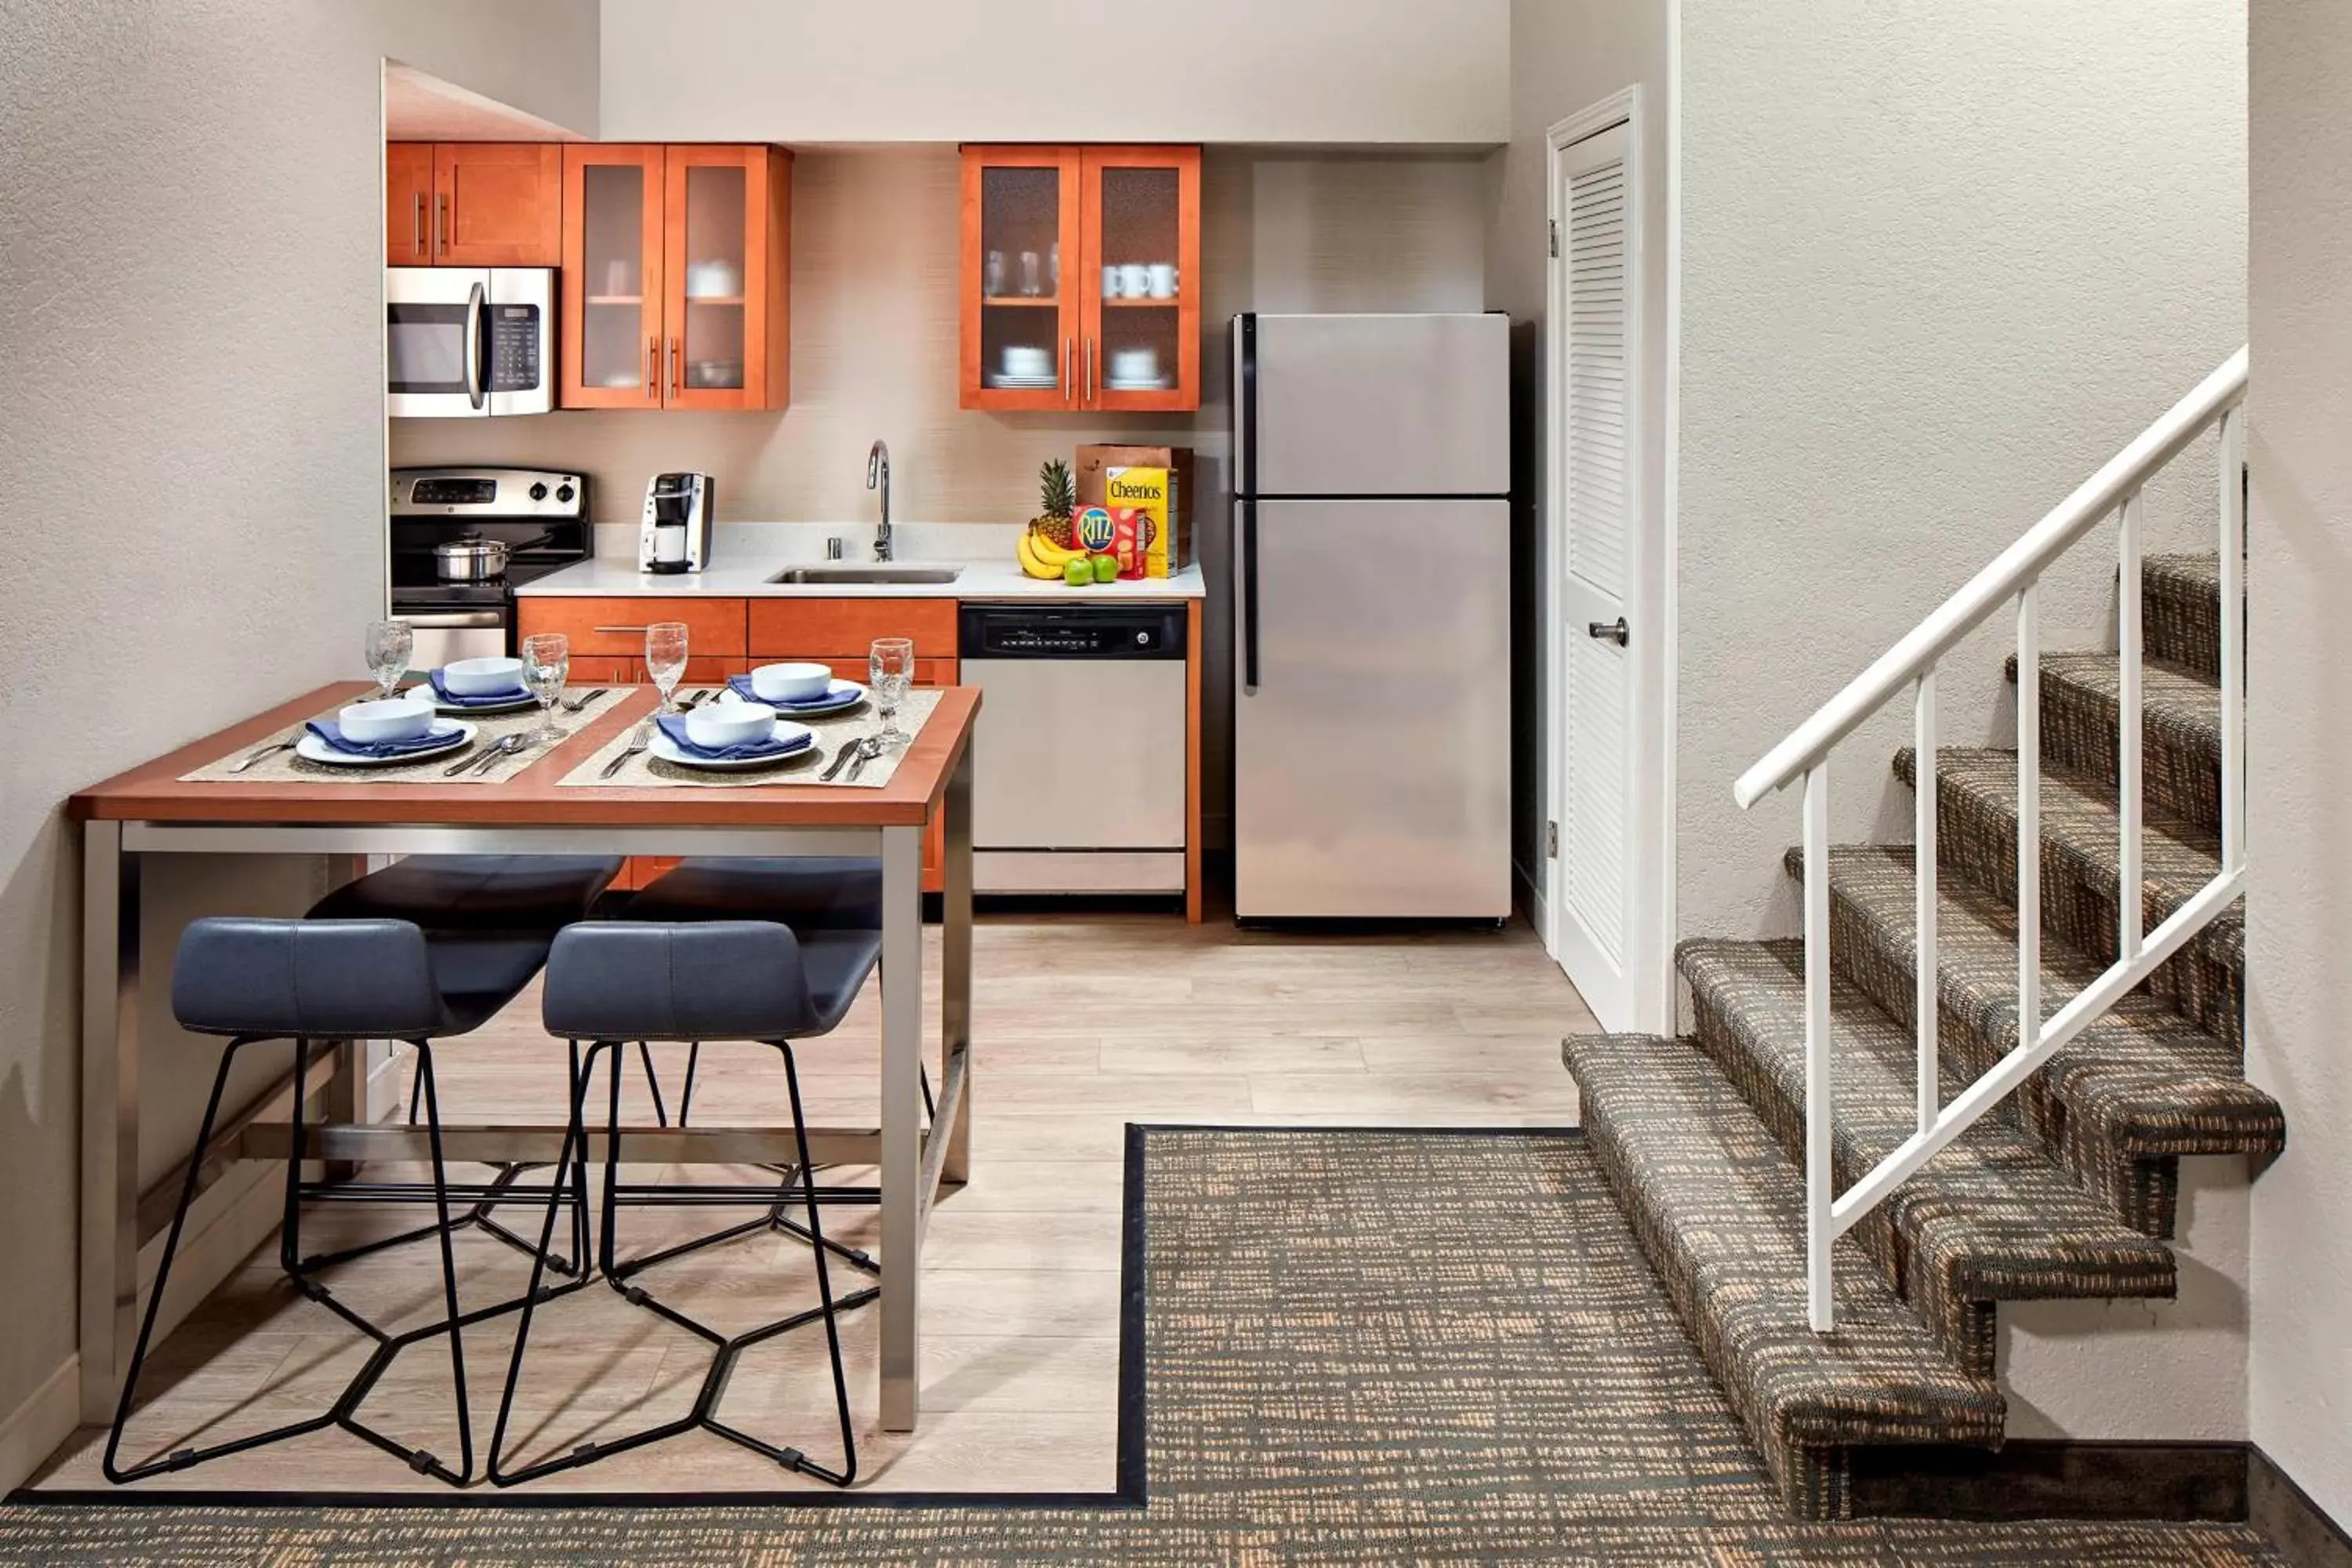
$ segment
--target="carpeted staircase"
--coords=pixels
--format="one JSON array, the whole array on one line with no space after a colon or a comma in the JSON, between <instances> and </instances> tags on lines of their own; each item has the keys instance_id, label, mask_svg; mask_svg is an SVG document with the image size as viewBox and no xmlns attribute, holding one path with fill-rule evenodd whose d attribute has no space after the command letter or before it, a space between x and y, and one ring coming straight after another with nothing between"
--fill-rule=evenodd
<instances>
[{"instance_id":1,"label":"carpeted staircase","mask_svg":"<svg viewBox=\"0 0 2352 1568\"><path fill-rule=\"evenodd\" d=\"M1999 1447L2006 1411L1993 1372L1997 1302L2059 1298L2170 1298L2177 1283L2171 1248L2180 1155L2276 1153L2285 1135L2279 1106L2242 1079L2242 916L2234 909L2198 935L2145 988L2071 1041L2019 1092L1941 1153L1838 1243L1836 1331L1817 1336L1806 1323L1801 1176L1804 1008L1801 942L1692 940L1677 952L1696 1026L1691 1037L1591 1037L1564 1043L1597 1158L1649 1258L1793 1512L1820 1519L1850 1512L1853 1450L1890 1443ZM2151 929L2207 881L2219 867L2219 581L2215 557L2153 556L2144 562L2144 880L2134 895L2118 889L2116 660L2112 653L2048 653L2042 661L2043 1007L2053 1013L2115 958L2117 899L2137 895ZM1915 884L1909 846L1851 846L1830 852L1837 1187L1851 1184L1914 1131ZM2014 752L1948 748L1937 757L1938 1004L1945 1100L1992 1065L2016 1040L2017 765ZM1894 759L1896 776L1912 784L1916 759L1907 748Z\"/></svg>"}]
</instances>

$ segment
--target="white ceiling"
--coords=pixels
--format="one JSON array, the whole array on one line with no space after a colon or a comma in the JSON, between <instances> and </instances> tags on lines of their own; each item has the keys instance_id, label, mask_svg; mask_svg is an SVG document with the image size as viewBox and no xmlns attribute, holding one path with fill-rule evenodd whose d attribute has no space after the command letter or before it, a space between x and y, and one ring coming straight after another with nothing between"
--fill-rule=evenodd
<instances>
[{"instance_id":1,"label":"white ceiling","mask_svg":"<svg viewBox=\"0 0 2352 1568\"><path fill-rule=\"evenodd\" d=\"M581 140L578 134L395 61L384 66L384 116L387 140L440 142L537 142Z\"/></svg>"}]
</instances>

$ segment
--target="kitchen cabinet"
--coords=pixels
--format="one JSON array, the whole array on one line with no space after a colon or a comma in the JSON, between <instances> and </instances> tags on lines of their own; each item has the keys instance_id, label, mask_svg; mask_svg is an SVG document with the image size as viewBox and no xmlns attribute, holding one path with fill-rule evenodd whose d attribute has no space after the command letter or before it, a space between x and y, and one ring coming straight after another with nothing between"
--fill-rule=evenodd
<instances>
[{"instance_id":1,"label":"kitchen cabinet","mask_svg":"<svg viewBox=\"0 0 2352 1568\"><path fill-rule=\"evenodd\" d=\"M964 408L1000 411L1187 412L1200 407L1201 247L1201 153L1197 147L1082 146L966 146L962 164L960 403Z\"/></svg>"},{"instance_id":2,"label":"kitchen cabinet","mask_svg":"<svg viewBox=\"0 0 2352 1568\"><path fill-rule=\"evenodd\" d=\"M553 267L560 262L562 234L562 149L557 143L391 143L386 148L386 264L483 267Z\"/></svg>"},{"instance_id":3,"label":"kitchen cabinet","mask_svg":"<svg viewBox=\"0 0 2352 1568\"><path fill-rule=\"evenodd\" d=\"M782 409L789 401L790 152L763 146L570 144L562 152L561 406L572 408L674 409Z\"/></svg>"},{"instance_id":4,"label":"kitchen cabinet","mask_svg":"<svg viewBox=\"0 0 2352 1568\"><path fill-rule=\"evenodd\" d=\"M626 596L604 598L529 595L518 600L518 637L554 632L569 637L575 682L587 659L602 657L635 665L641 679L646 627L653 623L676 622L687 625L690 680L692 658L740 658L747 652L745 599Z\"/></svg>"}]
</instances>

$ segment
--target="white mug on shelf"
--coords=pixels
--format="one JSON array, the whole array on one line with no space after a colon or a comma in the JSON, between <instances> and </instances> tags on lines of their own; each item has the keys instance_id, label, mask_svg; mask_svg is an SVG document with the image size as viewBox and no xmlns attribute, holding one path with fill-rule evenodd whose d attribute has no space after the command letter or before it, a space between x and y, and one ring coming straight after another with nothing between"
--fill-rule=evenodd
<instances>
[{"instance_id":1,"label":"white mug on shelf","mask_svg":"<svg viewBox=\"0 0 2352 1568\"><path fill-rule=\"evenodd\" d=\"M1148 297L1150 287L1150 270L1146 265L1139 263L1129 263L1120 265L1119 271L1121 290L1125 298L1137 299Z\"/></svg>"},{"instance_id":2,"label":"white mug on shelf","mask_svg":"<svg viewBox=\"0 0 2352 1568\"><path fill-rule=\"evenodd\" d=\"M1104 299L1121 299L1121 268L1116 265L1105 265L1102 269L1101 294Z\"/></svg>"},{"instance_id":3,"label":"white mug on shelf","mask_svg":"<svg viewBox=\"0 0 2352 1568\"><path fill-rule=\"evenodd\" d=\"M1148 272L1149 297L1155 300L1173 300L1177 293L1177 269L1173 264L1161 263L1150 266Z\"/></svg>"}]
</instances>

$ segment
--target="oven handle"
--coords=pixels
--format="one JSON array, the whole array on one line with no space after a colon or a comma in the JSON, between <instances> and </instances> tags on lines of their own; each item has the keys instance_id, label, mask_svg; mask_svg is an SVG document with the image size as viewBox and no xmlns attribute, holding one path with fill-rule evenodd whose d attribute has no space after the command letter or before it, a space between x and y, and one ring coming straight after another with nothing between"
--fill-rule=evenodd
<instances>
[{"instance_id":1,"label":"oven handle","mask_svg":"<svg viewBox=\"0 0 2352 1568\"><path fill-rule=\"evenodd\" d=\"M396 613L397 618L418 629L493 629L506 626L506 616L502 612L495 610L441 612Z\"/></svg>"},{"instance_id":2,"label":"oven handle","mask_svg":"<svg viewBox=\"0 0 2352 1568\"><path fill-rule=\"evenodd\" d=\"M486 289L478 279L471 285L465 321L464 369L467 393L471 406L478 410L484 407L486 396L483 387L480 364L483 318L486 310Z\"/></svg>"}]
</instances>

